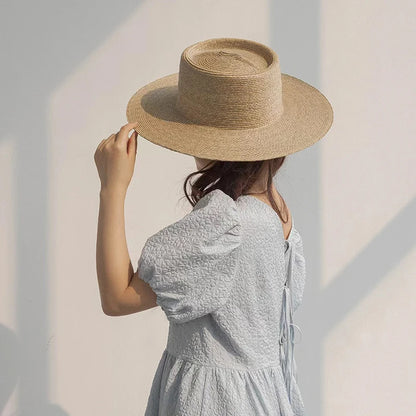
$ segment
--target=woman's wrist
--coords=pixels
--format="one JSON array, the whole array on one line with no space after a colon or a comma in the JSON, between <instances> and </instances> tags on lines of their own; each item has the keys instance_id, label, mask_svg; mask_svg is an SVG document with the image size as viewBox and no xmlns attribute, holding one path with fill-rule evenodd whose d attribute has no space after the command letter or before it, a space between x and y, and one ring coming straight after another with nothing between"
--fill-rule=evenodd
<instances>
[{"instance_id":1,"label":"woman's wrist","mask_svg":"<svg viewBox=\"0 0 416 416\"><path fill-rule=\"evenodd\" d=\"M101 187L100 192L100 197L101 199L112 198L125 198L126 194L126 189L119 187Z\"/></svg>"}]
</instances>

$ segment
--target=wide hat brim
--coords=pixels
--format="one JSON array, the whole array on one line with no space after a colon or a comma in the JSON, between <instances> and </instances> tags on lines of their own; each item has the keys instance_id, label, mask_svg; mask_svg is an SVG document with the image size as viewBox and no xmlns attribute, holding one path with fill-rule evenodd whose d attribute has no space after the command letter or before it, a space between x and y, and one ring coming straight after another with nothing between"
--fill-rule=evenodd
<instances>
[{"instance_id":1,"label":"wide hat brim","mask_svg":"<svg viewBox=\"0 0 416 416\"><path fill-rule=\"evenodd\" d=\"M239 129L221 128L205 125L197 124L184 117L175 107L178 91L178 72L158 79L139 89L129 100L126 113L128 122L139 122L135 129L139 135L153 143L177 152L207 159L235 161L249 161L271 159L291 154L313 145L323 137L331 127L333 120L333 109L326 97L313 86L293 76L282 73L282 98L284 111L277 121L260 127Z\"/></svg>"}]
</instances>

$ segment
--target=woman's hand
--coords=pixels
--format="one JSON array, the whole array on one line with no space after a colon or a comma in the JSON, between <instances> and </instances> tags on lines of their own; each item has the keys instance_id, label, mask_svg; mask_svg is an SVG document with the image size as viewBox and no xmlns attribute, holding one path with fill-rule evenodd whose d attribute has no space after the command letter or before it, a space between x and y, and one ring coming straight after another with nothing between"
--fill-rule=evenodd
<instances>
[{"instance_id":1,"label":"woman's hand","mask_svg":"<svg viewBox=\"0 0 416 416\"><path fill-rule=\"evenodd\" d=\"M101 190L114 190L126 192L133 174L137 150L137 138L138 134L135 130L129 138L128 134L133 128L137 126L137 121L123 125L116 134L110 135L107 139L103 139L98 146L95 152L94 157L101 183Z\"/></svg>"}]
</instances>

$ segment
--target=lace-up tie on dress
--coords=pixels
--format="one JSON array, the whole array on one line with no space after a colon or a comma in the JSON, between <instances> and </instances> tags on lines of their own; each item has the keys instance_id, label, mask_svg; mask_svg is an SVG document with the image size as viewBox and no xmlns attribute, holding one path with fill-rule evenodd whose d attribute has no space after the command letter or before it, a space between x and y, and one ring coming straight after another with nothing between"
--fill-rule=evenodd
<instances>
[{"instance_id":1,"label":"lace-up tie on dress","mask_svg":"<svg viewBox=\"0 0 416 416\"><path fill-rule=\"evenodd\" d=\"M294 324L294 311L292 295L292 290L295 261L294 258L295 244L291 237L294 225L294 221L292 217L292 228L288 238L285 242L285 255L287 267L287 279L284 288L282 302L282 315L280 323L280 357L288 395L292 405L292 386L293 380L297 381L297 369L294 354L294 344L299 342L295 342L295 329L296 327L302 336L302 332L298 325Z\"/></svg>"}]
</instances>

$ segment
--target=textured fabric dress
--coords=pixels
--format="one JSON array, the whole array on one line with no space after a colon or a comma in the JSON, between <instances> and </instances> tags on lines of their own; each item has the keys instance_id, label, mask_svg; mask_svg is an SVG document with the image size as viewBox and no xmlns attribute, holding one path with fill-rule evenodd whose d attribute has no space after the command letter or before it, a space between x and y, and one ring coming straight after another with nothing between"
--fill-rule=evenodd
<instances>
[{"instance_id":1,"label":"textured fabric dress","mask_svg":"<svg viewBox=\"0 0 416 416\"><path fill-rule=\"evenodd\" d=\"M169 331L167 344L156 371L149 395L145 416L225 416L229 415L242 416L304 416L304 406L297 382L296 367L293 355L294 333L293 313L301 303L305 284L305 263L301 236L295 228L293 219L289 237L285 240L280 218L270 206L251 195L242 195L236 201L217 188L200 199L190 212L178 221L162 229L147 239L138 262L139 277L148 283L157 295L157 304L161 307L169 321Z\"/></svg>"}]
</instances>

